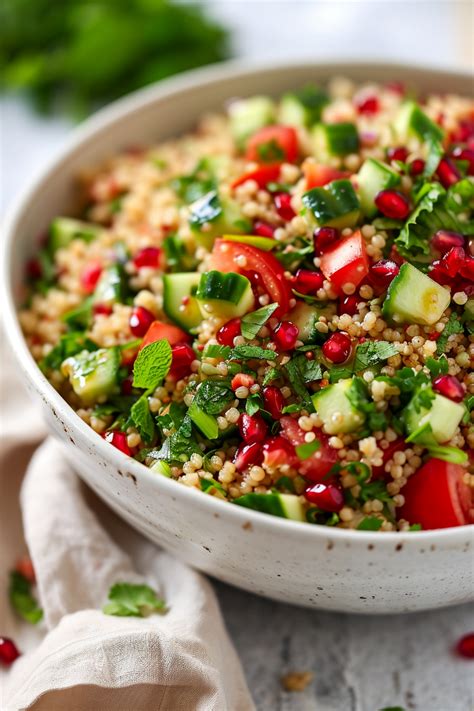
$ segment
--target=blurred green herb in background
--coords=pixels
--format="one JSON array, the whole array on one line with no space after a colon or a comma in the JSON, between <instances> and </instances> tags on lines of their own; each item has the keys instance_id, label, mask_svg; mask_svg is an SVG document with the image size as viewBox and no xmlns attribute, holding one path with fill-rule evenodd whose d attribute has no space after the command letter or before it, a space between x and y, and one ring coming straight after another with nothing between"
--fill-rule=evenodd
<instances>
[{"instance_id":1,"label":"blurred green herb in background","mask_svg":"<svg viewBox=\"0 0 474 711\"><path fill-rule=\"evenodd\" d=\"M37 108L44 112L60 110L82 116L102 104L137 88L181 71L220 60L228 56L227 31L207 17L197 5L178 4L165 0L1 0L0 5L0 80L2 89L25 90L31 95Z\"/></svg>"}]
</instances>

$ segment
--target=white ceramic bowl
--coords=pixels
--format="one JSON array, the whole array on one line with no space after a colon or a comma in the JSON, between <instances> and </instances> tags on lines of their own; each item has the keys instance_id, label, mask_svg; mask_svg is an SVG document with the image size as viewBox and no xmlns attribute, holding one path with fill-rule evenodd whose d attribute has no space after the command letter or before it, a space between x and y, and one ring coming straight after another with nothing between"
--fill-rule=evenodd
<instances>
[{"instance_id":1,"label":"white ceramic bowl","mask_svg":"<svg viewBox=\"0 0 474 711\"><path fill-rule=\"evenodd\" d=\"M231 63L189 73L141 91L104 109L73 133L67 146L26 192L7 221L4 245L2 306L8 334L29 390L42 401L46 419L77 473L119 515L139 531L190 564L222 580L258 594L306 606L348 612L391 613L434 608L473 600L473 526L417 533L379 533L348 531L298 523L236 507L157 475L105 442L76 415L39 371L26 346L15 312L22 294L22 278L24 261L35 251L35 236L47 227L53 217L75 208L74 177L82 167L91 165L131 144L156 142L191 128L202 112L220 108L231 97L262 93L277 94L289 88L343 74L356 80L385 81L399 79L415 85L421 90L467 94L472 90L472 76L429 69L377 64L307 64L261 67Z\"/></svg>"}]
</instances>

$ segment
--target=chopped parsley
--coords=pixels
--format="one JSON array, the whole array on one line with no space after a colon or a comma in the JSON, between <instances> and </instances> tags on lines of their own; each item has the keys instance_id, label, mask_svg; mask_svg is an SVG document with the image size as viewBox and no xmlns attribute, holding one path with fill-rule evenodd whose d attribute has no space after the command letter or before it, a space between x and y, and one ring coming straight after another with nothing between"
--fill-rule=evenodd
<instances>
[{"instance_id":1,"label":"chopped parsley","mask_svg":"<svg viewBox=\"0 0 474 711\"><path fill-rule=\"evenodd\" d=\"M241 318L241 335L248 340L255 338L262 327L278 307L278 303L273 303L247 314Z\"/></svg>"},{"instance_id":2,"label":"chopped parsley","mask_svg":"<svg viewBox=\"0 0 474 711\"><path fill-rule=\"evenodd\" d=\"M459 319L457 313L453 312L450 316L448 321L446 324L444 329L441 334L436 343L436 351L438 355L443 354L448 350L448 341L450 336L463 332L463 326Z\"/></svg>"},{"instance_id":3,"label":"chopped parsley","mask_svg":"<svg viewBox=\"0 0 474 711\"><path fill-rule=\"evenodd\" d=\"M166 612L166 604L164 600L158 597L155 591L149 586L145 584L136 584L121 582L113 585L108 594L108 598L110 602L103 607L103 612L108 615L119 616L145 617L154 613L162 613Z\"/></svg>"},{"instance_id":4,"label":"chopped parsley","mask_svg":"<svg viewBox=\"0 0 474 711\"><path fill-rule=\"evenodd\" d=\"M17 571L10 572L9 595L10 604L17 613L20 616L26 621L32 624L36 624L43 618L43 611L39 606L32 593L32 583L23 575Z\"/></svg>"},{"instance_id":5,"label":"chopped parsley","mask_svg":"<svg viewBox=\"0 0 474 711\"><path fill-rule=\"evenodd\" d=\"M368 340L363 343L357 345L356 350L354 366L354 371L358 372L362 371L371 366L374 366L387 359L398 354L398 351L394 345L386 341L370 341Z\"/></svg>"},{"instance_id":6,"label":"chopped parsley","mask_svg":"<svg viewBox=\"0 0 474 711\"><path fill-rule=\"evenodd\" d=\"M230 359L235 360L249 360L253 359L266 360L274 360L277 358L277 354L273 350L249 345L239 345L232 349L230 356Z\"/></svg>"}]
</instances>

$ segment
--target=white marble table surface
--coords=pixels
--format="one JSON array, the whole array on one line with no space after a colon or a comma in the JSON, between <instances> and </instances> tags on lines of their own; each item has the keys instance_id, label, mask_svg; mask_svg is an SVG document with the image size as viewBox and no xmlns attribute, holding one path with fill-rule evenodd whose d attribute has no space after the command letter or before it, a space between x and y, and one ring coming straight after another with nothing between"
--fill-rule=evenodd
<instances>
[{"instance_id":1,"label":"white marble table surface","mask_svg":"<svg viewBox=\"0 0 474 711\"><path fill-rule=\"evenodd\" d=\"M451 652L452 646L459 637L474 628L473 609L465 606L439 611L401 616L370 617L312 611L277 603L216 583L215 587L230 632L241 658L258 711L375 711L388 706L400 706L409 711L472 711L474 695L474 663L456 658ZM462 32L462 25L472 23L472 3L459 1L377 2L289 2L220 0L211 4L215 13L234 26L237 51L248 56L268 58L275 44L268 41L275 31L280 56L335 56L336 50L344 56L368 56L428 62L436 65L472 66L472 46ZM9 97L0 101L0 191L3 213L25 183L62 144L72 125L66 118L45 119L34 115L21 99ZM290 671L312 671L314 679L302 693L283 691L279 678ZM359 37L353 31L356 20L358 29L365 26ZM300 30L297 38L292 22L296 19ZM377 30L381 21L384 28L383 36ZM337 34L339 41L336 48L333 40ZM321 34L321 16L325 24ZM424 33L418 32L422 22Z\"/></svg>"}]
</instances>

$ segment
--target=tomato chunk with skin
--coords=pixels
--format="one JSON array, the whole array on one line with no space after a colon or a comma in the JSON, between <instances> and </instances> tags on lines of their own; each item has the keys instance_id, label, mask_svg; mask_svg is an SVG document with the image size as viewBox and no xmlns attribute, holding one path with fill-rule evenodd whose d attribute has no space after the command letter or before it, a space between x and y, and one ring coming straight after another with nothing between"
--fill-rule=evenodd
<instances>
[{"instance_id":1,"label":"tomato chunk with skin","mask_svg":"<svg viewBox=\"0 0 474 711\"><path fill-rule=\"evenodd\" d=\"M358 230L350 236L342 240L335 243L334 246L327 249L321 257L320 267L323 274L331 283L336 290L341 294L344 286L350 283L357 287L369 272L369 262L366 250L365 242L359 229Z\"/></svg>"},{"instance_id":2,"label":"tomato chunk with skin","mask_svg":"<svg viewBox=\"0 0 474 711\"><path fill-rule=\"evenodd\" d=\"M302 164L302 170L306 180L306 189L309 190L318 187L322 187L333 181L347 177L349 173L338 170L330 166L320 164L308 161Z\"/></svg>"},{"instance_id":3,"label":"tomato chunk with skin","mask_svg":"<svg viewBox=\"0 0 474 711\"><path fill-rule=\"evenodd\" d=\"M318 482L325 478L331 469L338 461L338 456L337 451L329 446L328 441L328 437L318 430L316 437L320 444L319 449L306 459L303 460L299 459L297 464L298 472L311 481ZM290 417L285 416L280 419L282 430L282 437L284 437L295 447L305 443L305 432L301 429L296 421ZM324 479L326 484L328 480Z\"/></svg>"},{"instance_id":4,"label":"tomato chunk with skin","mask_svg":"<svg viewBox=\"0 0 474 711\"><path fill-rule=\"evenodd\" d=\"M251 136L248 141L245 156L247 160L262 163L273 163L294 162L298 156L298 139L297 134L294 128L290 126L278 125L272 125L264 127Z\"/></svg>"},{"instance_id":5,"label":"tomato chunk with skin","mask_svg":"<svg viewBox=\"0 0 474 711\"><path fill-rule=\"evenodd\" d=\"M260 188L265 188L268 183L277 181L280 173L280 167L279 163L274 165L262 166L257 169L244 174L233 181L232 186L234 188L245 183L246 181L251 180L257 183Z\"/></svg>"},{"instance_id":6,"label":"tomato chunk with skin","mask_svg":"<svg viewBox=\"0 0 474 711\"><path fill-rule=\"evenodd\" d=\"M398 511L398 518L406 519L411 524L421 524L422 528L426 530L459 526L474 523L474 503L472 499L472 490L463 480L466 469L459 465L433 458L429 460L414 474L409 478L407 484L402 488L401 493L405 498L405 503Z\"/></svg>"},{"instance_id":7,"label":"tomato chunk with skin","mask_svg":"<svg viewBox=\"0 0 474 711\"><path fill-rule=\"evenodd\" d=\"M210 260L209 268L224 272L234 272L243 273L253 271L259 274L272 302L279 304L279 308L274 312L274 316L280 317L288 312L290 300L292 296L291 287L285 276L285 270L277 259L270 253L249 245L217 239L214 245ZM244 256L245 264L241 263Z\"/></svg>"},{"instance_id":8,"label":"tomato chunk with skin","mask_svg":"<svg viewBox=\"0 0 474 711\"><path fill-rule=\"evenodd\" d=\"M146 333L140 346L140 349L158 340L165 339L173 346L179 343L189 342L192 340L190 336L182 330L176 326L156 320L151 324Z\"/></svg>"}]
</instances>

